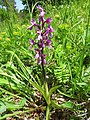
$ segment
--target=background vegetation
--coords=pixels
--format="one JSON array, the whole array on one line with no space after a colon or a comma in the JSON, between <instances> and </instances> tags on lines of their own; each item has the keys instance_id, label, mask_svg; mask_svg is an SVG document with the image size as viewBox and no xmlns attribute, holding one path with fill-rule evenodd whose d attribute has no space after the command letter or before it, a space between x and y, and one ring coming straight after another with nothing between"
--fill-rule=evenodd
<instances>
[{"instance_id":1,"label":"background vegetation","mask_svg":"<svg viewBox=\"0 0 90 120\"><path fill-rule=\"evenodd\" d=\"M42 76L41 70L41 66L37 64L37 62L34 57L35 55L33 51L29 49L30 47L29 39L35 37L34 30L30 31L26 29L30 26L30 21L33 16L36 20L38 17L38 12L35 5L40 3L46 12L46 17L52 17L52 25L54 29L54 35L53 33L52 43L53 49L46 49L45 51L47 55L47 63L45 67L46 73L47 78L48 88L52 92L48 93L51 99L50 110L50 120L57 120L81 120L90 118L90 1L88 0L85 1L81 0L75 1L77 0L60 1L48 0L44 2L36 0L30 1L32 0L22 0L22 4L26 4L25 9L18 11L15 7L15 1L11 0L5 0L4 2L0 1L1 6L0 9L0 120L9 119L25 119L33 118L37 120L41 119L42 120L45 118L46 107L48 102L45 98L46 92L43 85L41 76ZM54 86L59 86L55 88ZM46 117L47 120L47 114Z\"/></svg>"}]
</instances>

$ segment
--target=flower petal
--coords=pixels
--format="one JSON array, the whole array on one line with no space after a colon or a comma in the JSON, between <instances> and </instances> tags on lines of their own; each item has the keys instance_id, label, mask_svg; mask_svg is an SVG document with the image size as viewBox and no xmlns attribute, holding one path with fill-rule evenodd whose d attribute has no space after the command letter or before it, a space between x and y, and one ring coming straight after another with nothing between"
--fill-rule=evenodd
<instances>
[{"instance_id":1,"label":"flower petal","mask_svg":"<svg viewBox=\"0 0 90 120\"><path fill-rule=\"evenodd\" d=\"M37 53L36 55L35 55L36 60L37 59L41 56Z\"/></svg>"},{"instance_id":2,"label":"flower petal","mask_svg":"<svg viewBox=\"0 0 90 120\"><path fill-rule=\"evenodd\" d=\"M32 45L36 44L35 43L33 39L30 39L30 44Z\"/></svg>"},{"instance_id":3,"label":"flower petal","mask_svg":"<svg viewBox=\"0 0 90 120\"><path fill-rule=\"evenodd\" d=\"M52 22L51 18L47 18L45 22L48 24L50 24Z\"/></svg>"},{"instance_id":4,"label":"flower petal","mask_svg":"<svg viewBox=\"0 0 90 120\"><path fill-rule=\"evenodd\" d=\"M37 7L40 11L41 13L43 10L43 9L39 4Z\"/></svg>"}]
</instances>

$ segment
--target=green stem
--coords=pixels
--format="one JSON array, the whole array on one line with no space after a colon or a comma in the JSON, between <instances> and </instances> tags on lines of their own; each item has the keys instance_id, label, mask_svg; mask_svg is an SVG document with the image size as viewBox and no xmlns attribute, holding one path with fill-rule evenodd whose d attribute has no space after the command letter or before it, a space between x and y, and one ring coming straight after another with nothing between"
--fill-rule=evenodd
<instances>
[{"instance_id":1,"label":"green stem","mask_svg":"<svg viewBox=\"0 0 90 120\"><path fill-rule=\"evenodd\" d=\"M46 111L46 120L49 120L50 116L50 106L48 104Z\"/></svg>"},{"instance_id":2,"label":"green stem","mask_svg":"<svg viewBox=\"0 0 90 120\"><path fill-rule=\"evenodd\" d=\"M0 116L0 120L2 120L6 118L14 116L18 114L21 114L26 113L33 110L34 109L30 110L22 111L17 111L11 114L7 114L1 117Z\"/></svg>"},{"instance_id":3,"label":"green stem","mask_svg":"<svg viewBox=\"0 0 90 120\"><path fill-rule=\"evenodd\" d=\"M42 69L42 74L43 82L47 81L46 80L46 78L44 66L44 59L42 55L43 55L43 49L42 47L41 55L41 59L42 63L41 61Z\"/></svg>"},{"instance_id":4,"label":"green stem","mask_svg":"<svg viewBox=\"0 0 90 120\"><path fill-rule=\"evenodd\" d=\"M29 13L30 17L30 21L32 18L32 12L31 14L29 5L28 0L26 0L26 1L28 8Z\"/></svg>"},{"instance_id":5,"label":"green stem","mask_svg":"<svg viewBox=\"0 0 90 120\"><path fill-rule=\"evenodd\" d=\"M48 85L46 81L45 82L45 86L46 96L47 100L46 98L47 105L46 112L46 120L49 120L50 116L50 97L48 89Z\"/></svg>"},{"instance_id":6,"label":"green stem","mask_svg":"<svg viewBox=\"0 0 90 120\"><path fill-rule=\"evenodd\" d=\"M84 45L86 45L86 42L88 34L88 29L89 25L90 13L90 9L89 12L87 21L86 30L85 43Z\"/></svg>"}]
</instances>

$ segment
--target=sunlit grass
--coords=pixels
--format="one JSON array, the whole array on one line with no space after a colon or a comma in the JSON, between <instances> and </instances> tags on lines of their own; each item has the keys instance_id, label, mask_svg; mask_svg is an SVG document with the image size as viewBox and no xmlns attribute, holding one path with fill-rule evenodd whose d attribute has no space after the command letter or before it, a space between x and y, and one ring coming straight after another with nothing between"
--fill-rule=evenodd
<instances>
[{"instance_id":1,"label":"sunlit grass","mask_svg":"<svg viewBox=\"0 0 90 120\"><path fill-rule=\"evenodd\" d=\"M59 86L58 90L51 96L56 95L55 100L59 104L58 98L63 97L67 103L63 106L65 107L66 104L66 108L72 111L77 118L78 115L77 110L80 114L84 109L78 102L87 101L88 104L88 99L90 96L90 40L90 9L89 4L90 4L88 0L86 1L81 0L79 1L75 1L68 4L58 5L59 6L46 5L45 9L47 13L46 17L52 17L52 25L54 29L54 32L52 40L52 50L46 49L47 56L46 57L47 62L45 69L46 71L47 81L50 89L55 86ZM40 94L40 99L38 98L37 91L40 90L39 85L43 90L43 85L41 82L41 67L37 65L34 56L35 56L34 51L30 50L29 39L31 38L35 38L35 31L28 31L27 29L30 25L29 19L27 22L23 22L25 18L18 18L18 15L14 21L12 15L10 20L6 19L0 22L0 87L1 91L0 94L0 98L3 102L7 95L7 98L4 105L0 100L0 105L3 106L3 111L0 106L0 109L2 114L0 117L5 117L8 111L12 111L13 115L15 110L23 110L24 111L29 110L29 102L30 102L36 105L38 100L40 102L41 97L43 102L44 100ZM55 108L63 109L63 107L58 105L53 102L53 108L57 109ZM76 102L76 107L71 107L72 103L75 105ZM14 99L19 100L19 102L15 103ZM44 105L41 104L36 106L40 107ZM33 17L37 20L37 15ZM13 104L18 104L17 108ZM90 114L87 108L87 114ZM84 118L81 115L80 119ZM9 105L13 105L10 108ZM70 103L68 103L69 99ZM86 120L86 116L85 117Z\"/></svg>"}]
</instances>

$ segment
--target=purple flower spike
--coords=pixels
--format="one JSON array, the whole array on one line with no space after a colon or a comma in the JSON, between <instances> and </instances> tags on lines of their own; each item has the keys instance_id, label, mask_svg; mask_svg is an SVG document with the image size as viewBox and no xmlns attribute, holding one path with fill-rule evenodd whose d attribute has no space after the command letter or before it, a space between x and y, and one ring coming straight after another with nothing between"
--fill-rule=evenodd
<instances>
[{"instance_id":1,"label":"purple flower spike","mask_svg":"<svg viewBox=\"0 0 90 120\"><path fill-rule=\"evenodd\" d=\"M51 43L50 37L52 37L52 32L54 31L51 25L49 24L52 22L51 18L47 18L45 21L44 16L46 14L41 6L39 5L37 8L39 9L40 13L38 21L38 25L34 19L32 19L30 23L31 23L31 26L27 29L32 30L33 27L35 27L36 33L36 41L32 39L30 39L30 44L31 46L29 47L33 47L35 45L36 48L34 49L36 54L35 57L38 61L39 66L41 64L43 68L45 63L46 65L46 58L45 60L46 56L44 53L44 50L47 45L49 48L52 48ZM48 26L46 25L45 24L45 23L49 25Z\"/></svg>"}]
</instances>

